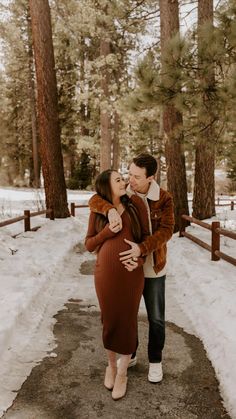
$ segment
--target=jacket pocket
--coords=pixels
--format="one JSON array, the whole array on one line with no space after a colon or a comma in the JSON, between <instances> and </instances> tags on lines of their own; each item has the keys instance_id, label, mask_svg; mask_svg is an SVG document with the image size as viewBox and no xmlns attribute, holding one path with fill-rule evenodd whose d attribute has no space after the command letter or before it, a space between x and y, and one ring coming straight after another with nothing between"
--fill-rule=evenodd
<instances>
[{"instance_id":1,"label":"jacket pocket","mask_svg":"<svg viewBox=\"0 0 236 419\"><path fill-rule=\"evenodd\" d=\"M155 232L158 227L159 227L161 223L161 219L162 213L160 209L152 209L150 216L151 217L152 231Z\"/></svg>"},{"instance_id":2,"label":"jacket pocket","mask_svg":"<svg viewBox=\"0 0 236 419\"><path fill-rule=\"evenodd\" d=\"M167 249L165 245L164 245L160 247L154 252L154 255L155 267L158 268L158 271L162 269L166 263L166 257Z\"/></svg>"},{"instance_id":3,"label":"jacket pocket","mask_svg":"<svg viewBox=\"0 0 236 419\"><path fill-rule=\"evenodd\" d=\"M162 213L161 209L153 209L152 208L151 213L150 215L152 220L160 220L162 215Z\"/></svg>"}]
</instances>

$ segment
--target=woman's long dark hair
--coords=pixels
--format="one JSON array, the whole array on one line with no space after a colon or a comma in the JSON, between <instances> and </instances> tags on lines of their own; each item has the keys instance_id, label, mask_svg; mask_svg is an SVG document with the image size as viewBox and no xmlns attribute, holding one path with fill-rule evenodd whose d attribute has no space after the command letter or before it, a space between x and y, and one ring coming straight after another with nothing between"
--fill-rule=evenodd
<instances>
[{"instance_id":1,"label":"woman's long dark hair","mask_svg":"<svg viewBox=\"0 0 236 419\"><path fill-rule=\"evenodd\" d=\"M131 229L134 239L137 243L141 242L141 227L138 216L137 210L135 206L132 202L128 195L123 195L120 199L128 214L130 218L131 222ZM112 204L112 194L110 180L112 172L115 172L115 170L108 169L99 174L95 182L95 189L98 195L104 199ZM96 218L95 225L97 232L101 231L108 222L108 218L100 214L96 214Z\"/></svg>"}]
</instances>

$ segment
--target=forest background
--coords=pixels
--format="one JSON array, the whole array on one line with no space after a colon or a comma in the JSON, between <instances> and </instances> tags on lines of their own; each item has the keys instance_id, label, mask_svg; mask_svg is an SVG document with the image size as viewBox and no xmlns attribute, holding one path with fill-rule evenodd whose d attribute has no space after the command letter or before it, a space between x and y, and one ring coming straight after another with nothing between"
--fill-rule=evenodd
<instances>
[{"instance_id":1,"label":"forest background","mask_svg":"<svg viewBox=\"0 0 236 419\"><path fill-rule=\"evenodd\" d=\"M235 140L236 120L236 1L212 0L115 0L6 0L0 2L0 28L1 50L0 85L1 106L0 113L0 186L28 186L37 188L44 184L47 208L53 208L57 217L65 217L69 215L65 188L76 189L92 188L94 178L100 171L111 167L120 170L125 176L131 157L143 151L152 153L160 165L156 180L169 189L173 195L175 206L176 231L179 227L181 214L188 214L187 192L193 192L193 215L200 219L209 218L215 214L215 167L223 167L228 177L227 189L220 192L236 192L236 144Z\"/></svg>"}]
</instances>

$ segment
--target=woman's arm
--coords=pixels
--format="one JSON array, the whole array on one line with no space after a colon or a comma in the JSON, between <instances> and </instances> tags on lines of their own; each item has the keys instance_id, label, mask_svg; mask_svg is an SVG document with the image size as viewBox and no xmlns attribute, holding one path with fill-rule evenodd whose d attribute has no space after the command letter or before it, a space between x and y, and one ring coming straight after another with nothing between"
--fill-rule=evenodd
<instances>
[{"instance_id":1,"label":"woman's arm","mask_svg":"<svg viewBox=\"0 0 236 419\"><path fill-rule=\"evenodd\" d=\"M115 207L110 203L97 194L94 194L90 199L88 203L91 211L101 214L108 217L109 223L115 225L119 225L121 230L122 225L122 221L121 217Z\"/></svg>"},{"instance_id":2,"label":"woman's arm","mask_svg":"<svg viewBox=\"0 0 236 419\"><path fill-rule=\"evenodd\" d=\"M89 219L88 228L88 229L85 240L85 246L88 251L91 252L95 251L97 247L101 245L106 240L116 235L116 233L110 230L108 222L105 226L99 233L97 233L95 228L96 214L92 212L91 211Z\"/></svg>"}]
</instances>

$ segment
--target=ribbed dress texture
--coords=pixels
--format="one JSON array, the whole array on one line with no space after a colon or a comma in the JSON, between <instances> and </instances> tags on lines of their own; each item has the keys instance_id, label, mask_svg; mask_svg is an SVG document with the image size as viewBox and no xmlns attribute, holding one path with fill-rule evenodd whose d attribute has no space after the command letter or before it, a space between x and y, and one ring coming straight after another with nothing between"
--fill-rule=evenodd
<instances>
[{"instance_id":1,"label":"ribbed dress texture","mask_svg":"<svg viewBox=\"0 0 236 419\"><path fill-rule=\"evenodd\" d=\"M102 231L97 234L95 228L95 220L96 215L92 212L90 215L88 231L86 239L86 246L88 250L93 251L99 246L95 268L95 286L101 312L101 318L103 326L103 343L105 348L121 354L131 354L136 350L137 336L137 318L140 301L144 286L143 259L139 257L139 266L131 272L127 271L119 259L119 253L130 248L130 246L124 242L124 238L135 242L131 229L131 221L129 215L126 210L122 214L122 230L118 233L112 233L107 224ZM140 197L133 200L138 211L142 228L143 236L148 235L148 218L146 208Z\"/></svg>"}]
</instances>

